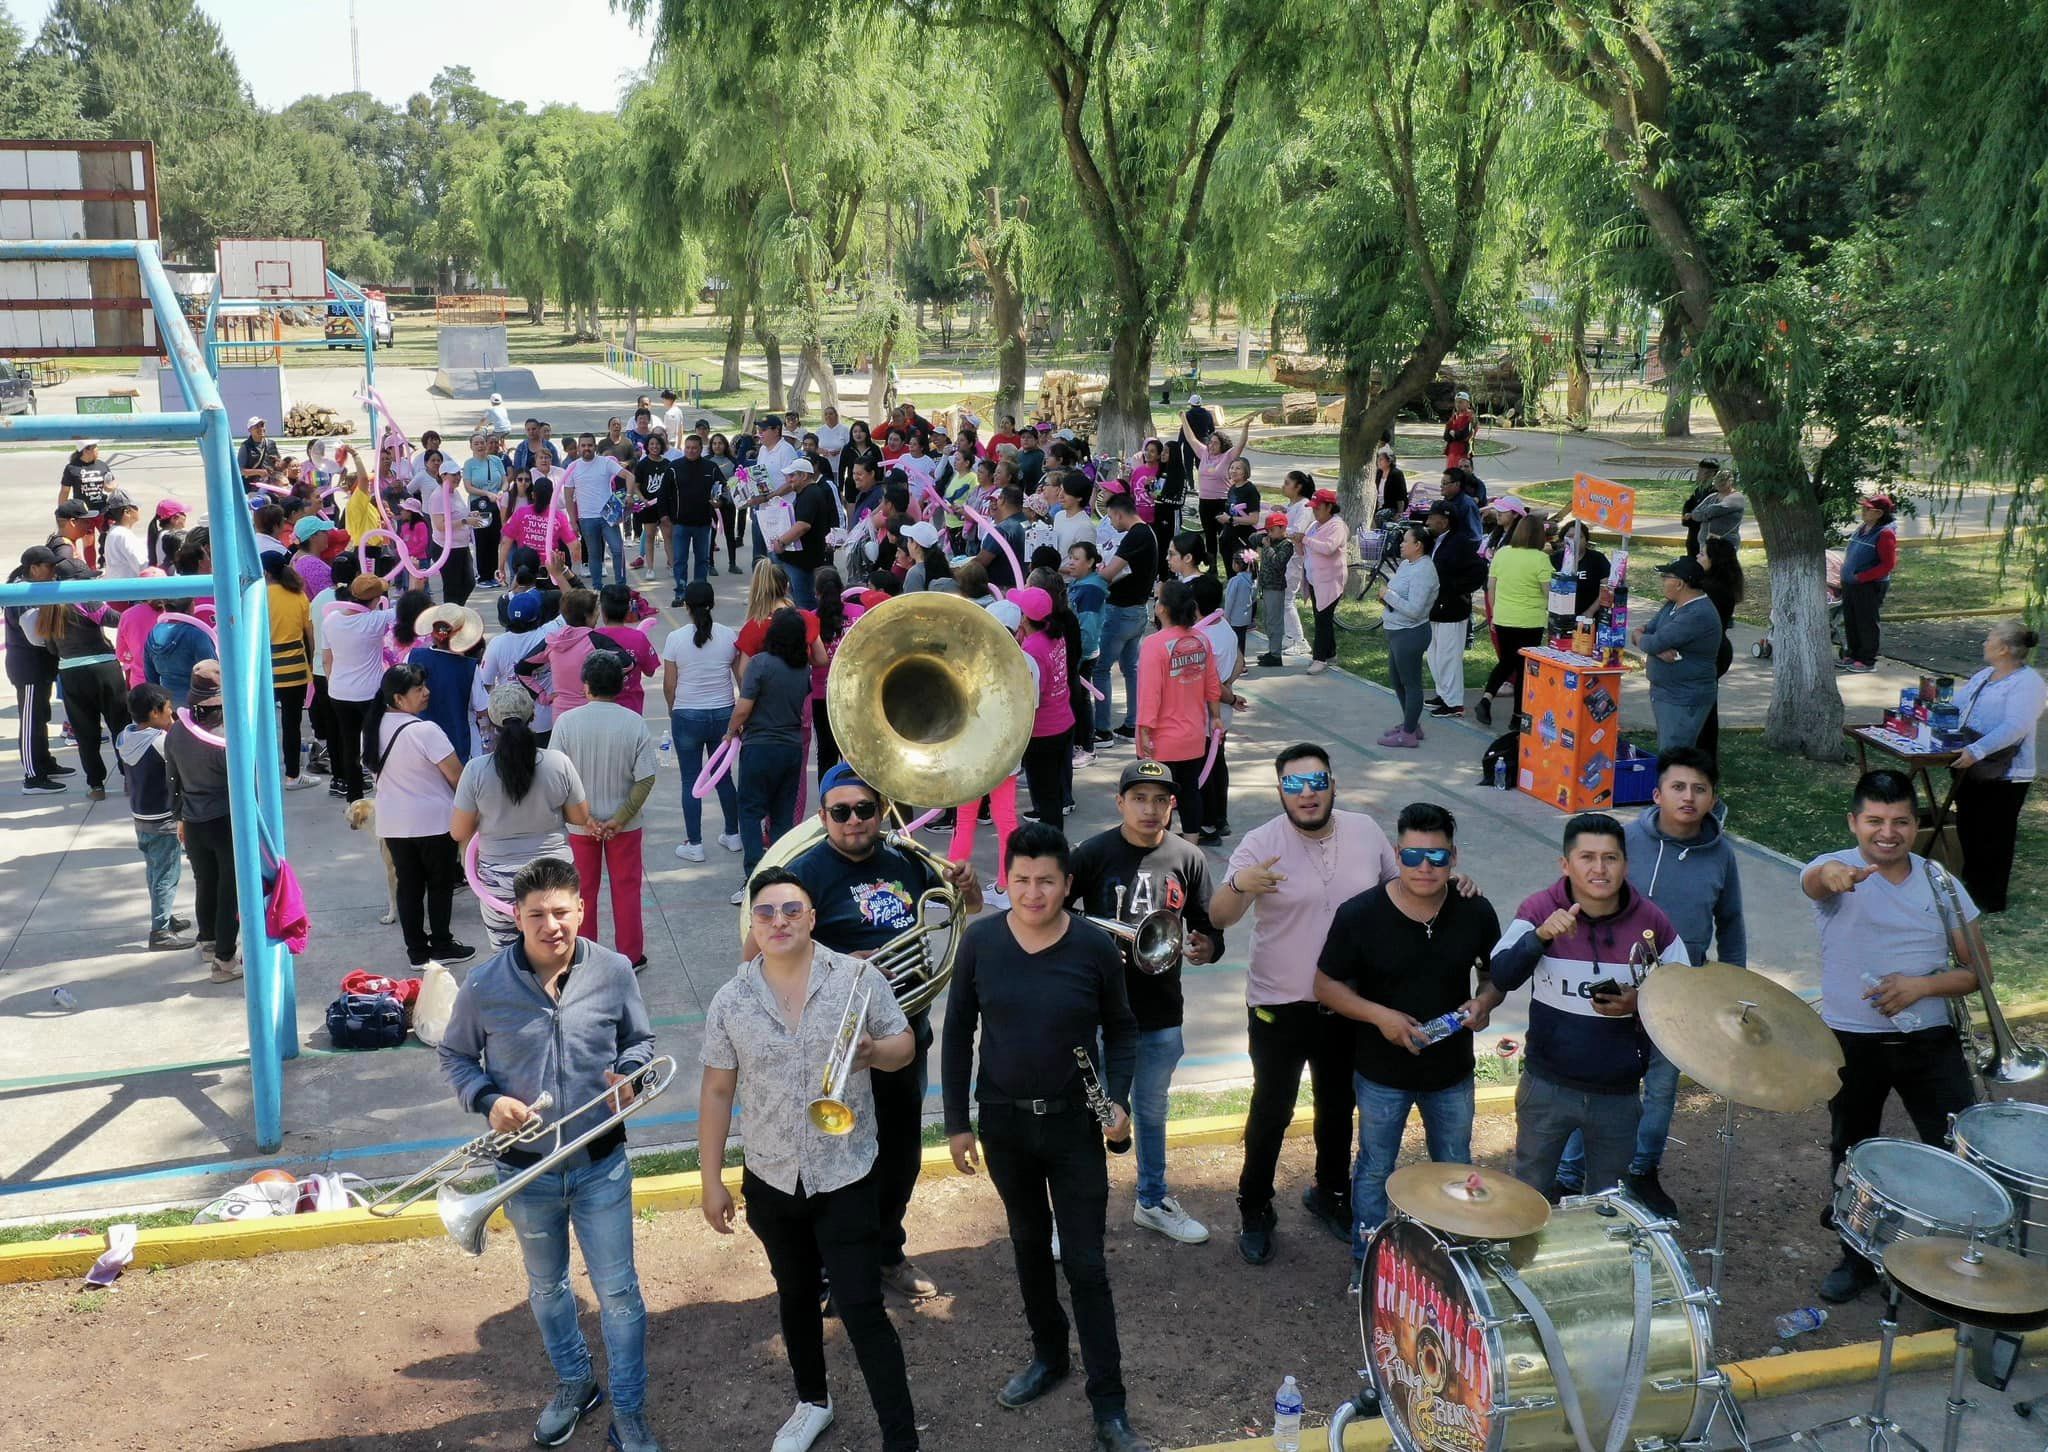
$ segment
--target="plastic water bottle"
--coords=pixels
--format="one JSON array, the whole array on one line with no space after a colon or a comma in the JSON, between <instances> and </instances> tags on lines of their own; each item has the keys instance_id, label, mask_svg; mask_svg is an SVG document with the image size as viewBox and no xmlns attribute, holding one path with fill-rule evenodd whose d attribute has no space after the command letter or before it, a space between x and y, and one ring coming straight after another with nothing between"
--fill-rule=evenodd
<instances>
[{"instance_id":1,"label":"plastic water bottle","mask_svg":"<svg viewBox=\"0 0 2048 1452\"><path fill-rule=\"evenodd\" d=\"M1467 1024L1462 1010L1453 1010L1430 1021L1422 1026L1422 1033L1427 1043L1435 1044L1464 1029Z\"/></svg>"},{"instance_id":2,"label":"plastic water bottle","mask_svg":"<svg viewBox=\"0 0 2048 1452\"><path fill-rule=\"evenodd\" d=\"M660 765L665 768L673 763L672 747L672 733L665 732L659 744L660 760Z\"/></svg>"},{"instance_id":3,"label":"plastic water bottle","mask_svg":"<svg viewBox=\"0 0 2048 1452\"><path fill-rule=\"evenodd\" d=\"M1496 759L1493 774L1493 785L1496 790L1505 791L1509 789L1509 772L1506 758L1504 755Z\"/></svg>"},{"instance_id":4,"label":"plastic water bottle","mask_svg":"<svg viewBox=\"0 0 2048 1452\"><path fill-rule=\"evenodd\" d=\"M1276 1392L1272 1444L1276 1452L1299 1452L1301 1423L1304 1409L1302 1397L1294 1377L1289 1374Z\"/></svg>"},{"instance_id":5,"label":"plastic water bottle","mask_svg":"<svg viewBox=\"0 0 2048 1452\"><path fill-rule=\"evenodd\" d=\"M68 1011L77 1008L77 1001L75 997L67 988L60 986L53 989L51 997L57 1008Z\"/></svg>"},{"instance_id":6,"label":"plastic water bottle","mask_svg":"<svg viewBox=\"0 0 2048 1452\"><path fill-rule=\"evenodd\" d=\"M1790 1340L1801 1334L1815 1330L1825 1324L1828 1318L1828 1311L1822 1308L1809 1306L1784 1313L1776 1317L1774 1323L1777 1334L1781 1340Z\"/></svg>"}]
</instances>

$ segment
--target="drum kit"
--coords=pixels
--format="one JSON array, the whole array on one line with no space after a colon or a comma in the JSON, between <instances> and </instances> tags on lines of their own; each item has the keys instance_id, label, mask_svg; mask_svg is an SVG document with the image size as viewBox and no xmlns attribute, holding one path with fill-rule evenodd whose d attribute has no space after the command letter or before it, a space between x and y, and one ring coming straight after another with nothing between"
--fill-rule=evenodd
<instances>
[{"instance_id":1,"label":"drum kit","mask_svg":"<svg viewBox=\"0 0 2048 1452\"><path fill-rule=\"evenodd\" d=\"M1400 1168L1386 1183L1392 1212L1370 1240L1359 1311L1369 1386L1332 1416L1328 1448L1341 1452L1347 1424L1378 1409L1401 1452L1694 1452L1715 1447L1718 1422L1736 1447L1752 1452L1847 1427L1869 1430L1872 1452L1894 1435L1927 1452L1883 1412L1901 1293L1958 1325L1958 1351L1943 1452L1954 1452L1963 1408L1962 1378L1975 1331L2010 1334L2048 1324L2048 1108L2009 1102L1982 1104L1954 1118L1953 1152L1900 1140L1870 1140L1851 1153L1833 1207L1844 1241L1878 1267L1889 1287L1876 1398L1871 1413L1767 1440L1752 1439L1713 1349L1736 1135L1734 1107L1793 1113L1826 1102L1839 1087L1840 1047L1812 1005L1767 977L1730 964L1658 967L1641 982L1637 1012L1654 1045L1687 1076L1723 1101L1714 1233L1703 1287L1674 1235L1678 1228L1618 1190L1566 1198L1554 1209L1542 1194L1496 1171L1432 1162Z\"/></svg>"}]
</instances>

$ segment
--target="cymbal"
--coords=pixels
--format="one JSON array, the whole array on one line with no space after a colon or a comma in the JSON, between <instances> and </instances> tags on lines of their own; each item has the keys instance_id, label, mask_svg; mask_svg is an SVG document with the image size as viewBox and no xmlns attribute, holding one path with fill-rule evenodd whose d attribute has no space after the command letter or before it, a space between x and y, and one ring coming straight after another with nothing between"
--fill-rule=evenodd
<instances>
[{"instance_id":1,"label":"cymbal","mask_svg":"<svg viewBox=\"0 0 2048 1452\"><path fill-rule=\"evenodd\" d=\"M1884 1256L1884 1273L1915 1298L1952 1307L1965 1322L1973 1312L2002 1319L2048 1314L2048 1266L1999 1247L1943 1236L1910 1238L1887 1245Z\"/></svg>"},{"instance_id":2,"label":"cymbal","mask_svg":"<svg viewBox=\"0 0 2048 1452\"><path fill-rule=\"evenodd\" d=\"M1815 1009L1790 990L1756 972L1723 962L1699 965L1665 964L1651 971L1641 985L1637 1009L1653 1043L1680 1070L1711 1091L1748 1107L1783 1112L1802 1110L1829 1099L1837 1091L1843 1058L1838 1041Z\"/></svg>"},{"instance_id":3,"label":"cymbal","mask_svg":"<svg viewBox=\"0 0 2048 1452\"><path fill-rule=\"evenodd\" d=\"M1452 1235L1471 1238L1509 1239L1533 1233L1546 1225L1552 1209L1543 1194L1503 1173L1459 1164L1429 1162L1410 1165L1394 1172L1385 1185L1389 1202L1416 1221Z\"/></svg>"}]
</instances>

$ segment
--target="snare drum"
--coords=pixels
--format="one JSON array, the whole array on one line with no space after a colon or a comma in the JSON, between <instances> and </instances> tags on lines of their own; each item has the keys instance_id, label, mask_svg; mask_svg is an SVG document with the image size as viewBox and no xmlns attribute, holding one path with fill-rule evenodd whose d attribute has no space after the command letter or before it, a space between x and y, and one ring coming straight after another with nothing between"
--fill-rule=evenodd
<instances>
[{"instance_id":1,"label":"snare drum","mask_svg":"<svg viewBox=\"0 0 2048 1452\"><path fill-rule=\"evenodd\" d=\"M1988 1173L2008 1191L2015 1205L2015 1249L2026 1256L2048 1259L2048 1106L2010 1101L1976 1104L1953 1118L1950 1140L1958 1157Z\"/></svg>"},{"instance_id":2,"label":"snare drum","mask_svg":"<svg viewBox=\"0 0 2048 1452\"><path fill-rule=\"evenodd\" d=\"M1368 1248L1360 1311L1367 1366L1394 1439L1403 1452L1573 1452L1580 1446L1559 1399L1559 1376L1502 1270L1503 1260L1553 1322L1593 1445L1604 1445L1622 1395L1635 1323L1635 1245L1646 1251L1650 1293L1647 1344L1627 1446L1652 1436L1673 1444L1701 1437L1714 1409L1713 1393L1699 1384L1713 1372L1709 1313L1682 1251L1647 1210L1621 1194L1568 1200L1536 1234L1497 1244L1459 1240L1397 1214L1376 1231Z\"/></svg>"},{"instance_id":3,"label":"snare drum","mask_svg":"<svg viewBox=\"0 0 2048 1452\"><path fill-rule=\"evenodd\" d=\"M1996 1242L2004 1237L2013 1219L2013 1199L1990 1174L1937 1147L1903 1139L1872 1138L1851 1148L1841 1168L1832 1204L1835 1228L1850 1248L1881 1268L1885 1246L1902 1239L1937 1235L1965 1237L1974 1232Z\"/></svg>"}]
</instances>

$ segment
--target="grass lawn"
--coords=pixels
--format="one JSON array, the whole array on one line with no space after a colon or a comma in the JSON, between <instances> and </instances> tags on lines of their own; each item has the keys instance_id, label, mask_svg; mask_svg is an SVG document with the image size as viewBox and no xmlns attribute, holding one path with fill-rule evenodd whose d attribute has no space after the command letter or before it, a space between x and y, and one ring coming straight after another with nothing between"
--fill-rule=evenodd
<instances>
[{"instance_id":1,"label":"grass lawn","mask_svg":"<svg viewBox=\"0 0 2048 1452\"><path fill-rule=\"evenodd\" d=\"M1254 441L1252 447L1261 452L1284 455L1335 459L1339 454L1340 437L1336 431L1324 433L1285 435ZM1482 438L1475 445L1475 456L1485 458L1508 452L1510 445ZM1400 434L1396 437L1409 442L1435 437L1418 433L1413 435ZM1570 487L1565 485L1566 502L1569 502Z\"/></svg>"},{"instance_id":2,"label":"grass lawn","mask_svg":"<svg viewBox=\"0 0 2048 1452\"><path fill-rule=\"evenodd\" d=\"M1767 749L1758 730L1723 730L1721 741L1722 794L1729 804L1729 829L1804 862L1817 854L1853 844L1845 824L1846 803L1857 774L1854 756L1839 764L1807 761ZM1984 917L1984 933L2004 1001L2048 992L2048 797L2031 792L2020 819L2008 911ZM1638 744L1654 751L1654 737L1632 733ZM1768 962L1769 948L1763 947L1757 956Z\"/></svg>"},{"instance_id":3,"label":"grass lawn","mask_svg":"<svg viewBox=\"0 0 2048 1452\"><path fill-rule=\"evenodd\" d=\"M1369 603L1346 603L1338 606L1337 665L1383 685L1391 685L1385 634L1382 630L1344 630L1343 623L1362 625L1378 619L1381 608L1376 600ZM1468 687L1482 687L1495 662L1490 638L1482 623L1475 630L1465 655L1465 682ZM1508 714L1503 697L1498 717L1504 730ZM1255 626L1254 641L1263 650L1263 635ZM1304 627L1311 624L1305 604L1302 610ZM1425 691L1429 688L1429 676L1425 666Z\"/></svg>"}]
</instances>

